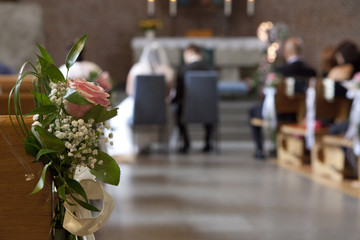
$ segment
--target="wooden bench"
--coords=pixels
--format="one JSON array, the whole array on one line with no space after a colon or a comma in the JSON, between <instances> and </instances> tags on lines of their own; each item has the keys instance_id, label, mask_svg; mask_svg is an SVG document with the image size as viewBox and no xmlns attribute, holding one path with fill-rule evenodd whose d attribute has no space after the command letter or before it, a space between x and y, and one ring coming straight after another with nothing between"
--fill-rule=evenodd
<instances>
[{"instance_id":1,"label":"wooden bench","mask_svg":"<svg viewBox=\"0 0 360 240\"><path fill-rule=\"evenodd\" d=\"M18 75L0 75L0 94L4 94L9 93L16 83L16 82ZM26 76L28 77L25 77L20 88L20 92L30 94L32 89L32 77L30 76Z\"/></svg>"},{"instance_id":2,"label":"wooden bench","mask_svg":"<svg viewBox=\"0 0 360 240\"><path fill-rule=\"evenodd\" d=\"M298 122L301 119L305 116L305 94L301 93L297 93L290 97L285 94L286 88L286 84L285 79L282 79L280 83L278 84L277 88L277 92L275 96L275 102L276 110L277 114L296 114L296 118ZM264 125L264 120L260 118L254 118L250 119L250 124L254 126L263 127ZM281 126L284 122L278 121L278 126Z\"/></svg>"},{"instance_id":3,"label":"wooden bench","mask_svg":"<svg viewBox=\"0 0 360 240\"><path fill-rule=\"evenodd\" d=\"M352 141L341 136L335 136L327 135L322 137L321 141L316 144L315 145L311 152L312 165L312 169L313 173L321 177L325 177L338 182L343 181L349 171L346 167L345 160L345 153L343 148L352 148Z\"/></svg>"},{"instance_id":4,"label":"wooden bench","mask_svg":"<svg viewBox=\"0 0 360 240\"><path fill-rule=\"evenodd\" d=\"M281 127L277 137L277 142L278 162L284 164L291 164L297 166L310 163L311 158L305 146L305 138L307 134L305 125L299 124L294 124L290 125L286 124ZM322 83L322 79L317 79L315 84L316 96L316 119L334 119L336 122L340 122L346 119L349 113L351 105L351 101L343 98L336 98L332 101L325 100L323 96L324 88ZM318 142L329 130L325 127L315 130L315 141Z\"/></svg>"},{"instance_id":5,"label":"wooden bench","mask_svg":"<svg viewBox=\"0 0 360 240\"><path fill-rule=\"evenodd\" d=\"M30 195L38 180L43 167L41 163L32 163L34 158L27 156L24 150L23 140L17 135L11 124L8 116L0 116L0 151L1 155L0 164L0 190L1 194L0 201L0 239L12 239L31 240L48 239L51 222L51 208L52 204L51 191L51 185L50 178L47 178L44 189L34 195ZM30 171L34 174L34 178L30 181L25 181L25 175ZM30 169L28 172L18 160L19 159L24 160L26 165L28 165ZM30 117L26 117L26 124L30 127L32 120Z\"/></svg>"},{"instance_id":6,"label":"wooden bench","mask_svg":"<svg viewBox=\"0 0 360 240\"><path fill-rule=\"evenodd\" d=\"M0 75L0 115L7 115L8 113L8 97L11 90L16 83L17 77L17 75ZM21 104L23 113L26 113L34 109L34 98L31 92L32 88L32 79L31 77L27 77L22 81L24 81L22 84L20 88L20 92ZM13 107L13 105L11 105L11 114L14 114Z\"/></svg>"}]
</instances>

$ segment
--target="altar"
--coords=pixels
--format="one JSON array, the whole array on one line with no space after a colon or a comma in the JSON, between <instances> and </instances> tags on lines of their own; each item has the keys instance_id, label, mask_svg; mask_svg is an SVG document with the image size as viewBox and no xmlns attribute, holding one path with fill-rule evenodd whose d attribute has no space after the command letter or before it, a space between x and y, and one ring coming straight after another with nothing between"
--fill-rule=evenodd
<instances>
[{"instance_id":1,"label":"altar","mask_svg":"<svg viewBox=\"0 0 360 240\"><path fill-rule=\"evenodd\" d=\"M218 71L220 76L219 79L222 81L241 81L241 68L248 67L255 67L260 61L261 56L265 48L265 44L255 37L241 37L223 38L219 37L203 38L179 37L161 37L155 39L165 50L168 56L171 65L176 69L181 64L182 58L182 51L190 44L197 44L211 53L211 61ZM136 62L139 58L142 50L149 40L144 37L136 37L131 40L131 45L133 53L133 61Z\"/></svg>"}]
</instances>

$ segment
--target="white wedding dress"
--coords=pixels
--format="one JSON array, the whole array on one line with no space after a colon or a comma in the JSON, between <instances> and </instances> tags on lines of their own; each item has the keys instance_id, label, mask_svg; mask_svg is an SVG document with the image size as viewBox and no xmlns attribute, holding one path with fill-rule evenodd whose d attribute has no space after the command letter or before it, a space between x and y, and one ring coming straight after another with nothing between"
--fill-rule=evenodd
<instances>
[{"instance_id":1,"label":"white wedding dress","mask_svg":"<svg viewBox=\"0 0 360 240\"><path fill-rule=\"evenodd\" d=\"M156 127L152 130L147 127L143 129L141 128L137 128L135 133L129 123L133 116L134 99L133 98L133 87L136 76L140 74L164 74L168 86L172 86L174 75L173 69L169 66L164 50L153 42L146 47L145 47L138 63L135 64L130 70L127 82L127 93L130 95L126 98L117 106L118 110L117 116L109 120L110 126L113 133L112 145L107 145L107 153L113 157L122 156L132 156L136 154L141 150L151 145L151 143L156 142L158 138L158 132ZM167 115L171 118L171 113ZM172 122L168 117L170 123Z\"/></svg>"}]
</instances>

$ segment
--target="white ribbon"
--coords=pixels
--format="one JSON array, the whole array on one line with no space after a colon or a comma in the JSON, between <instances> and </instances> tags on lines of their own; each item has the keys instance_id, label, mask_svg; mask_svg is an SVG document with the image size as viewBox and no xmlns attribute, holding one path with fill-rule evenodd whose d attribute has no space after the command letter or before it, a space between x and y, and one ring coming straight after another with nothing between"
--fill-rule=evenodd
<instances>
[{"instance_id":1,"label":"white ribbon","mask_svg":"<svg viewBox=\"0 0 360 240\"><path fill-rule=\"evenodd\" d=\"M359 156L360 154L360 145L358 133L359 129L360 117L360 90L349 90L347 93L347 97L351 99L352 98L354 99L352 105L350 113L350 120L348 129L345 135L345 138L350 139L352 139L353 143L353 148L355 155Z\"/></svg>"},{"instance_id":2,"label":"white ribbon","mask_svg":"<svg viewBox=\"0 0 360 240\"><path fill-rule=\"evenodd\" d=\"M275 129L277 125L276 111L275 100L275 95L277 91L275 88L271 87L268 87L264 88L263 92L265 96L262 109L262 116L265 122L265 127L269 127L270 128Z\"/></svg>"},{"instance_id":3,"label":"white ribbon","mask_svg":"<svg viewBox=\"0 0 360 240\"><path fill-rule=\"evenodd\" d=\"M285 80L286 86L286 88L285 92L286 96L290 97L294 96L295 90L295 78L293 77L287 77Z\"/></svg>"},{"instance_id":4,"label":"white ribbon","mask_svg":"<svg viewBox=\"0 0 360 240\"><path fill-rule=\"evenodd\" d=\"M262 116L264 120L264 124L263 126L265 138L265 148L267 149L271 149L273 148L272 143L270 138L271 132L275 130L277 126L276 106L275 105L275 95L277 91L274 87L267 87L262 90L265 96L265 98L263 103L262 112Z\"/></svg>"},{"instance_id":5,"label":"white ribbon","mask_svg":"<svg viewBox=\"0 0 360 240\"><path fill-rule=\"evenodd\" d=\"M90 179L86 179L81 181L80 182L86 193L89 200L102 200L102 209L97 217L92 217L91 212L88 210L83 208L77 204L73 206L65 202L64 204L66 211L65 213L63 227L71 233L78 236L86 236L87 240L95 240L93 233L99 230L107 221L114 207L114 202L111 196L105 191L100 183Z\"/></svg>"},{"instance_id":6,"label":"white ribbon","mask_svg":"<svg viewBox=\"0 0 360 240\"><path fill-rule=\"evenodd\" d=\"M305 136L306 141L306 145L307 149L311 149L315 142L315 124L316 108L315 104L316 96L315 84L315 80L311 79L313 80L310 80L310 84L306 92L306 138Z\"/></svg>"},{"instance_id":7,"label":"white ribbon","mask_svg":"<svg viewBox=\"0 0 360 240\"><path fill-rule=\"evenodd\" d=\"M324 98L329 101L333 100L335 95L335 81L333 79L329 78L325 78L323 81L324 89Z\"/></svg>"}]
</instances>

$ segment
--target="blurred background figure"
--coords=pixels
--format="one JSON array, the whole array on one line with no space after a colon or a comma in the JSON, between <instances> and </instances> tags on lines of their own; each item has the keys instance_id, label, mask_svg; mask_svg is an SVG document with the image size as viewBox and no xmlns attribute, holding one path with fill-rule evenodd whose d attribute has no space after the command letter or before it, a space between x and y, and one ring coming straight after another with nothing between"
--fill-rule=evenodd
<instances>
[{"instance_id":1,"label":"blurred background figure","mask_svg":"<svg viewBox=\"0 0 360 240\"><path fill-rule=\"evenodd\" d=\"M284 77L309 77L316 76L316 71L311 67L302 59L303 43L301 39L297 37L292 37L287 40L284 45L284 55L286 62L284 65L275 68L275 72L280 74ZM262 129L260 126L250 125L253 138L255 145L255 149L254 158L259 159L265 159L263 147L263 142ZM256 118L262 118L262 113L263 103L253 106L249 111L249 119ZM278 114L277 119L282 121L291 122L296 122L296 114Z\"/></svg>"},{"instance_id":2,"label":"blurred background figure","mask_svg":"<svg viewBox=\"0 0 360 240\"><path fill-rule=\"evenodd\" d=\"M111 127L114 137L114 146L108 148L107 150L109 154L115 157L130 157L138 153L148 153L150 145L156 138L157 131L151 132L147 127L146 132L139 129L135 132L133 130L130 125L130 121L133 117L135 81L137 75L157 74L165 76L167 91L166 95L168 100L173 85L174 73L173 69L171 68L164 50L157 42L150 42L144 49L138 62L131 68L127 78L126 87L126 91L127 97L118 106L118 115L110 120ZM135 143L134 139L138 139Z\"/></svg>"},{"instance_id":3,"label":"blurred background figure","mask_svg":"<svg viewBox=\"0 0 360 240\"><path fill-rule=\"evenodd\" d=\"M1 62L0 63L0 75L9 75L14 74L14 71L9 67Z\"/></svg>"},{"instance_id":4,"label":"blurred background figure","mask_svg":"<svg viewBox=\"0 0 360 240\"><path fill-rule=\"evenodd\" d=\"M348 80L352 78L355 73L360 71L360 52L357 46L352 42L348 40L345 40L338 45L334 51L333 56L337 64L331 68L327 76L327 77L332 79L336 81Z\"/></svg>"},{"instance_id":5,"label":"blurred background figure","mask_svg":"<svg viewBox=\"0 0 360 240\"><path fill-rule=\"evenodd\" d=\"M323 49L322 53L321 51L321 56L320 71L321 77L326 77L329 73L332 68L336 65L337 65L336 60L334 56L334 52L336 48L336 47L331 45Z\"/></svg>"},{"instance_id":6,"label":"blurred background figure","mask_svg":"<svg viewBox=\"0 0 360 240\"><path fill-rule=\"evenodd\" d=\"M356 45L352 42L348 40L345 40L338 45L334 51L333 56L336 62L336 64L328 73L327 77L335 81L335 96L339 96L344 97L346 96L347 90L340 82L346 80L350 80L353 78L354 74L360 71L360 51ZM348 121L336 123L331 126L329 130L330 134L341 134L345 133L349 125Z\"/></svg>"},{"instance_id":7,"label":"blurred background figure","mask_svg":"<svg viewBox=\"0 0 360 240\"><path fill-rule=\"evenodd\" d=\"M183 123L184 97L184 76L187 71L198 70L211 70L213 69L202 61L202 55L201 53L202 49L198 46L194 45L190 45L184 50L183 57L184 61L184 65L179 68L178 72L176 86L176 94L172 102L175 104L175 113L176 121L182 141L182 145L179 149L179 152L184 153L188 153L190 146L190 138L187 130L187 126ZM214 126L210 124L204 124L205 132L205 136L204 143L203 152L210 152L213 148L212 141Z\"/></svg>"}]
</instances>

